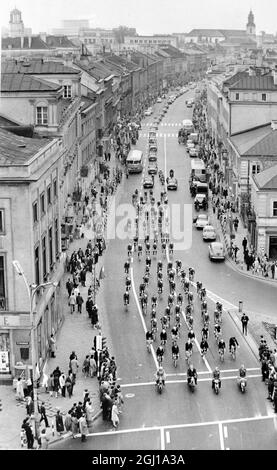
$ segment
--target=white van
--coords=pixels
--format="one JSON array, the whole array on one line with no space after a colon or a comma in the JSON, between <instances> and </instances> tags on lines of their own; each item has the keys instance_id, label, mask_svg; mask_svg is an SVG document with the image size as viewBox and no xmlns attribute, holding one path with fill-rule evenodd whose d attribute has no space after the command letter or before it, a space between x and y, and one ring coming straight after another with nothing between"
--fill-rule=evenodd
<instances>
[{"instance_id":1,"label":"white van","mask_svg":"<svg viewBox=\"0 0 277 470\"><path fill-rule=\"evenodd\" d=\"M192 121L190 119L186 119L182 121L183 128L187 131L191 133L192 132L194 132L194 127Z\"/></svg>"},{"instance_id":2,"label":"white van","mask_svg":"<svg viewBox=\"0 0 277 470\"><path fill-rule=\"evenodd\" d=\"M142 172L143 168L143 152L139 150L131 150L128 155L126 162L127 167L129 171L129 173L138 173Z\"/></svg>"}]
</instances>

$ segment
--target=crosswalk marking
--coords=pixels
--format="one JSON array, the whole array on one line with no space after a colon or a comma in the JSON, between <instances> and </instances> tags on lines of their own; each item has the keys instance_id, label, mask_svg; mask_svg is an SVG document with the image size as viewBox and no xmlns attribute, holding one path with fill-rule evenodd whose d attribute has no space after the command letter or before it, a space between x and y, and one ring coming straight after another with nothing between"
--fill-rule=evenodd
<instances>
[{"instance_id":1,"label":"crosswalk marking","mask_svg":"<svg viewBox=\"0 0 277 470\"><path fill-rule=\"evenodd\" d=\"M176 123L170 122L162 122L158 124L161 126L177 126L181 127L182 125L182 123L180 122L178 123L174 122ZM149 123L144 124L144 126L149 127L153 126L154 125L156 124L152 122L147 122Z\"/></svg>"},{"instance_id":2,"label":"crosswalk marking","mask_svg":"<svg viewBox=\"0 0 277 470\"><path fill-rule=\"evenodd\" d=\"M164 136L168 137L172 137L176 138L178 137L178 133L170 133L165 132L161 133L157 133L157 136L160 137L164 137ZM140 137L148 137L148 133L140 133Z\"/></svg>"}]
</instances>

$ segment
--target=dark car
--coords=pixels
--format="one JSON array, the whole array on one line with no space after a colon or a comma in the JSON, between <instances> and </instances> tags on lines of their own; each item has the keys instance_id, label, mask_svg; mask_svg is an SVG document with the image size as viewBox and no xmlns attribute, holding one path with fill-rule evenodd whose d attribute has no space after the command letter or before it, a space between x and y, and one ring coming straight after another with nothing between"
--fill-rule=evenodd
<instances>
[{"instance_id":1,"label":"dark car","mask_svg":"<svg viewBox=\"0 0 277 470\"><path fill-rule=\"evenodd\" d=\"M145 176L143 181L143 185L144 189L152 189L154 187L154 183L152 177L150 176Z\"/></svg>"}]
</instances>

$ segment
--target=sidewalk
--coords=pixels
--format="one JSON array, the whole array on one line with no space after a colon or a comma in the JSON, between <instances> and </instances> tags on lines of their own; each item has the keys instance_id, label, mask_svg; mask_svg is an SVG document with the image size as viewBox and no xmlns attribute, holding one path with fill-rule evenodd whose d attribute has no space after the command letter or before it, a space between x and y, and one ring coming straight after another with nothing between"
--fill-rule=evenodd
<instances>
[{"instance_id":1,"label":"sidewalk","mask_svg":"<svg viewBox=\"0 0 277 470\"><path fill-rule=\"evenodd\" d=\"M80 292L84 299L82 314L77 313L77 306L75 313L71 315L68 303L68 294L65 287L66 282L70 274L65 272L61 285L61 298L64 311L64 322L57 335L57 349L55 358L48 358L45 367L45 371L48 376L58 365L62 372L68 373L69 356L73 350L78 356L79 368L72 398L52 397L41 388L37 391L39 403L44 400L50 427L48 433L51 442L67 437L69 433L58 436L55 429L55 415L57 406L64 416L73 404L83 400L84 389L90 393L95 419L100 415L101 411L98 395L99 387L97 378L86 378L82 372L83 361L93 344L94 337L99 331L92 328L90 320L85 309L88 286L92 284L92 274L87 272L86 287L79 286ZM2 385L0 389L0 398L2 402L2 411L0 411L0 449L21 449L20 433L22 421L27 416L25 402L21 403L16 401L15 394L11 387ZM84 238L72 240L67 251L68 256L80 247L85 251L88 240ZM100 290L97 294L97 303L99 311L99 320L102 325L103 335L108 336L102 321L101 314L104 307L102 290L104 284L100 284ZM100 270L104 263L106 249L99 259L95 272L98 279ZM110 165L111 172L118 163L112 153ZM78 220L82 218L81 214L78 214ZM119 185L115 194L119 191Z\"/></svg>"}]
</instances>

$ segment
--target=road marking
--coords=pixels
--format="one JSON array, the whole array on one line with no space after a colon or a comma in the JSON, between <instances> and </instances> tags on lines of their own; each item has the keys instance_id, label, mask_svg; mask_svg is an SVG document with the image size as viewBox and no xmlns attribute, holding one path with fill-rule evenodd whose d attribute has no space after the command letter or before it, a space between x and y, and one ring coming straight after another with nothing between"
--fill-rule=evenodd
<instances>
[{"instance_id":1,"label":"road marking","mask_svg":"<svg viewBox=\"0 0 277 470\"><path fill-rule=\"evenodd\" d=\"M164 427L161 427L160 430L161 446L161 450L165 450L165 438L164 431Z\"/></svg>"},{"instance_id":2,"label":"road marking","mask_svg":"<svg viewBox=\"0 0 277 470\"><path fill-rule=\"evenodd\" d=\"M126 396L124 397L128 398L132 398L136 395L132 393L129 393L124 395Z\"/></svg>"},{"instance_id":3,"label":"road marking","mask_svg":"<svg viewBox=\"0 0 277 470\"><path fill-rule=\"evenodd\" d=\"M89 433L88 436L99 436L120 434L133 433L147 431L161 431L161 429L179 429L193 427L213 426L221 424L228 424L249 422L256 421L261 421L269 419L277 420L275 415L266 415L264 416L253 417L243 418L239 418L229 419L218 421L212 421L192 423L185 423L173 425L155 426L136 428L125 429L94 433Z\"/></svg>"},{"instance_id":4,"label":"road marking","mask_svg":"<svg viewBox=\"0 0 277 470\"><path fill-rule=\"evenodd\" d=\"M155 385L156 382L152 381L150 382L141 382L125 384L121 384L121 388L137 387L144 386L150 386ZM167 384L171 384L186 383L186 380L185 380L179 379L181 380L170 380L165 383ZM235 375L231 376L221 377L221 380L233 380L237 379L237 375ZM209 382L211 381L211 377L207 377L209 378L198 378L197 382ZM260 378L262 374L254 374L252 375L248 375L247 377L248 379L253 378ZM166 374L167 376L170 374Z\"/></svg>"},{"instance_id":5,"label":"road marking","mask_svg":"<svg viewBox=\"0 0 277 470\"><path fill-rule=\"evenodd\" d=\"M166 443L169 444L170 442L170 432L168 431L166 431Z\"/></svg>"},{"instance_id":6,"label":"road marking","mask_svg":"<svg viewBox=\"0 0 277 470\"><path fill-rule=\"evenodd\" d=\"M224 426L223 430L224 432L224 438L227 439L228 437L228 431L227 426Z\"/></svg>"},{"instance_id":7,"label":"road marking","mask_svg":"<svg viewBox=\"0 0 277 470\"><path fill-rule=\"evenodd\" d=\"M221 450L224 450L224 440L222 426L222 422L219 422L218 424L219 432L220 446Z\"/></svg>"},{"instance_id":8,"label":"road marking","mask_svg":"<svg viewBox=\"0 0 277 470\"><path fill-rule=\"evenodd\" d=\"M142 313L137 295L135 288L133 272L133 266L131 266L130 270L131 278L131 282L134 296L140 316L144 330L144 331L146 335L147 330L144 318ZM156 367L156 371L158 368L158 363L153 347L153 345L151 345L151 351L154 361Z\"/></svg>"},{"instance_id":9,"label":"road marking","mask_svg":"<svg viewBox=\"0 0 277 470\"><path fill-rule=\"evenodd\" d=\"M236 372L239 370L237 369L226 369L224 370L220 370L221 373L227 373ZM186 373L168 373L167 376L182 376L186 375ZM260 368L250 368L246 367L247 371L253 371L260 370ZM204 374L204 375L209 373L211 372L205 371L200 371L199 370L198 375Z\"/></svg>"},{"instance_id":10,"label":"road marking","mask_svg":"<svg viewBox=\"0 0 277 470\"><path fill-rule=\"evenodd\" d=\"M166 145L166 134L164 134L164 166L165 176L166 178L167 170L167 160Z\"/></svg>"}]
</instances>

